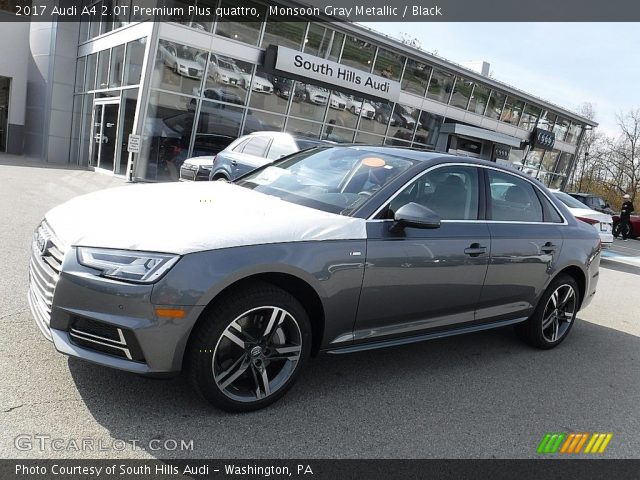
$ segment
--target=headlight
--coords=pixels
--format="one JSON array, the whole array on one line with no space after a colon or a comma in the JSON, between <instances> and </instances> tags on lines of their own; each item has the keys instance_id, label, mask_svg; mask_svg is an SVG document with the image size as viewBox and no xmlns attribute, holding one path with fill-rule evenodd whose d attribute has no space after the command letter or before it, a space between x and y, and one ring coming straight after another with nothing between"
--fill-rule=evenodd
<instances>
[{"instance_id":1,"label":"headlight","mask_svg":"<svg viewBox=\"0 0 640 480\"><path fill-rule=\"evenodd\" d=\"M178 255L122 250L81 247L77 247L77 259L80 264L90 268L101 270L101 276L138 283L151 283L157 280L173 266L179 259Z\"/></svg>"}]
</instances>

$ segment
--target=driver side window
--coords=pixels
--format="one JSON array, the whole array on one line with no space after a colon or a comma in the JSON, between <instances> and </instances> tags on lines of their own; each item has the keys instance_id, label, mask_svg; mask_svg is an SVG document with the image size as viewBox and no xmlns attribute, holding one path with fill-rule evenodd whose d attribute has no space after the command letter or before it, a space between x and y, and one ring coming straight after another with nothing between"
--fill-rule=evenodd
<instances>
[{"instance_id":1,"label":"driver side window","mask_svg":"<svg viewBox=\"0 0 640 480\"><path fill-rule=\"evenodd\" d=\"M411 202L419 204L432 210L444 220L478 220L478 171L476 167L466 166L448 166L431 170L423 175L403 189L389 204L382 214L382 218L393 219L395 212L404 205Z\"/></svg>"}]
</instances>

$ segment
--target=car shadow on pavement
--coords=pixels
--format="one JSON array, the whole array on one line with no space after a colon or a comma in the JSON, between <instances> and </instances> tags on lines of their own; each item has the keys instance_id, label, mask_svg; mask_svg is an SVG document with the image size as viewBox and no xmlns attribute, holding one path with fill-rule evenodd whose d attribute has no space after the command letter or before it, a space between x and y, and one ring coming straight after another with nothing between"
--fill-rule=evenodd
<instances>
[{"instance_id":1,"label":"car shadow on pavement","mask_svg":"<svg viewBox=\"0 0 640 480\"><path fill-rule=\"evenodd\" d=\"M349 355L322 355L312 360L292 390L283 399L265 410L244 414L227 414L211 407L191 390L184 375L170 380L154 380L100 367L70 357L69 370L89 411L114 439L145 444L150 440L193 440L193 451L166 450L148 451L155 458L389 458L532 457L545 431L609 431L614 433L609 456L628 456L640 450L640 440L635 432L639 421L636 399L640 397L640 338L624 332L579 320L565 343L547 352L533 349L520 342L510 328Z\"/></svg>"}]
</instances>

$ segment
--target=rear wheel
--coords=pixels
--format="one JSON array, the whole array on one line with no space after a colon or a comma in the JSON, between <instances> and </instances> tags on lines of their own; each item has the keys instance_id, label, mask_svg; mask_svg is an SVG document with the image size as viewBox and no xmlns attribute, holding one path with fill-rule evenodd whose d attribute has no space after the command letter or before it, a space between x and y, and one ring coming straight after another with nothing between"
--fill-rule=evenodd
<instances>
[{"instance_id":1,"label":"rear wheel","mask_svg":"<svg viewBox=\"0 0 640 480\"><path fill-rule=\"evenodd\" d=\"M619 221L614 227L612 232L614 237L616 237L616 238L620 236L627 237L631 237L633 232L632 231L631 226L628 224L622 225Z\"/></svg>"},{"instance_id":2,"label":"rear wheel","mask_svg":"<svg viewBox=\"0 0 640 480\"><path fill-rule=\"evenodd\" d=\"M516 330L523 340L533 346L543 349L549 349L558 345L566 338L574 323L580 301L579 288L574 278L565 274L560 274L548 287L531 317L525 322L516 326Z\"/></svg>"},{"instance_id":3,"label":"rear wheel","mask_svg":"<svg viewBox=\"0 0 640 480\"><path fill-rule=\"evenodd\" d=\"M292 385L309 358L311 346L311 329L308 315L297 299L285 291L267 283L257 283L228 296L207 313L194 335L189 352L190 380L195 389L212 404L226 411L241 412L264 408L282 397Z\"/></svg>"}]
</instances>

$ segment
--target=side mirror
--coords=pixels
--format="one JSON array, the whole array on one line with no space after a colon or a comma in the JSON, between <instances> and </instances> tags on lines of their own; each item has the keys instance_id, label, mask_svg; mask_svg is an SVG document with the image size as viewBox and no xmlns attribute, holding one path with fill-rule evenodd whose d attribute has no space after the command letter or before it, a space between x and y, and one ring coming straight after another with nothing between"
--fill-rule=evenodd
<instances>
[{"instance_id":1,"label":"side mirror","mask_svg":"<svg viewBox=\"0 0 640 480\"><path fill-rule=\"evenodd\" d=\"M441 225L441 219L435 212L428 208L414 202L410 202L399 208L395 213L394 217L395 223L393 227L395 229L408 227L428 229L439 228Z\"/></svg>"}]
</instances>

